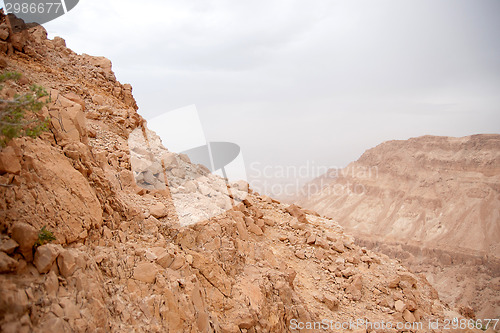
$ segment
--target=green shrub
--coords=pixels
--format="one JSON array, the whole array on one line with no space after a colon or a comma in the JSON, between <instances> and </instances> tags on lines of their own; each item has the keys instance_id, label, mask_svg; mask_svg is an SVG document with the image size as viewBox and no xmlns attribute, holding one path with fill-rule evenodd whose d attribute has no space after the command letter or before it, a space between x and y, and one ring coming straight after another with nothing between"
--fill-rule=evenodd
<instances>
[{"instance_id":1,"label":"green shrub","mask_svg":"<svg viewBox=\"0 0 500 333\"><path fill-rule=\"evenodd\" d=\"M38 238L35 244L36 247L41 246L50 242L56 240L56 238L51 231L46 229L46 226L43 226L39 232L38 234Z\"/></svg>"},{"instance_id":2,"label":"green shrub","mask_svg":"<svg viewBox=\"0 0 500 333\"><path fill-rule=\"evenodd\" d=\"M4 147L11 139L22 136L37 137L43 132L48 130L49 118L41 119L40 114L41 109L49 102L41 100L44 97L49 95L43 87L36 85L32 85L29 92L21 95L17 94L11 99L6 99L0 98L0 147ZM21 74L14 72L5 72L0 75L0 94L4 87L1 83L8 81L16 81L20 79Z\"/></svg>"}]
</instances>

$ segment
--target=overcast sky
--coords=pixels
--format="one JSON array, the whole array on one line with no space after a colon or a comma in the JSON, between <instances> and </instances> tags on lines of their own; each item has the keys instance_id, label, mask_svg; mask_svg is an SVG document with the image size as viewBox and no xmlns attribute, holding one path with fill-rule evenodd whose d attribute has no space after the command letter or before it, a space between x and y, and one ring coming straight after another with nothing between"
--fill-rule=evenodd
<instances>
[{"instance_id":1,"label":"overcast sky","mask_svg":"<svg viewBox=\"0 0 500 333\"><path fill-rule=\"evenodd\" d=\"M148 120L170 110L194 104L199 112L208 141L229 141L241 145L250 179L257 177L256 167L309 165L341 167L356 159L366 150L386 140L401 139L429 134L452 136L500 132L500 0L368 0L364 1L298 0L268 0L238 1L222 0L176 1L82 0L71 12L45 25L50 37L61 36L75 52L106 56L113 61L113 69L121 83L131 83L142 115Z\"/></svg>"}]
</instances>

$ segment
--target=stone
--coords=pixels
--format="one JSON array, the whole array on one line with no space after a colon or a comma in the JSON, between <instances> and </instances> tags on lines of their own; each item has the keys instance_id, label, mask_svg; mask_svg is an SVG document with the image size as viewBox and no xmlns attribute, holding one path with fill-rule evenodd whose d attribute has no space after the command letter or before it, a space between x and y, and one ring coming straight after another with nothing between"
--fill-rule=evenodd
<instances>
[{"instance_id":1,"label":"stone","mask_svg":"<svg viewBox=\"0 0 500 333\"><path fill-rule=\"evenodd\" d=\"M263 220L265 224L265 225L270 226L272 227L276 225L276 221L273 219L268 218L264 218Z\"/></svg>"},{"instance_id":2,"label":"stone","mask_svg":"<svg viewBox=\"0 0 500 333\"><path fill-rule=\"evenodd\" d=\"M331 243L331 248L336 251L340 253L343 253L345 250L343 242L339 239L336 240Z\"/></svg>"},{"instance_id":3,"label":"stone","mask_svg":"<svg viewBox=\"0 0 500 333\"><path fill-rule=\"evenodd\" d=\"M156 218L161 218L167 216L168 212L167 208L166 207L163 203L156 203L156 204L152 206L149 208L150 212L150 214L154 216Z\"/></svg>"},{"instance_id":4,"label":"stone","mask_svg":"<svg viewBox=\"0 0 500 333\"><path fill-rule=\"evenodd\" d=\"M42 322L40 332L43 333L59 333L70 332L72 331L70 326L64 319L56 317L55 315L52 315L53 317L49 319Z\"/></svg>"},{"instance_id":5,"label":"stone","mask_svg":"<svg viewBox=\"0 0 500 333\"><path fill-rule=\"evenodd\" d=\"M411 300L407 300L406 304L405 304L407 309L412 312L416 310L417 309L417 305L416 305L415 301Z\"/></svg>"},{"instance_id":6,"label":"stone","mask_svg":"<svg viewBox=\"0 0 500 333\"><path fill-rule=\"evenodd\" d=\"M399 300L398 300L394 302L394 309L398 312L403 312L405 309L405 305L403 301Z\"/></svg>"},{"instance_id":7,"label":"stone","mask_svg":"<svg viewBox=\"0 0 500 333\"><path fill-rule=\"evenodd\" d=\"M57 264L60 272L62 276L67 277L71 276L77 267L76 263L76 259L75 256L72 251L65 249L63 249L57 258Z\"/></svg>"},{"instance_id":8,"label":"stone","mask_svg":"<svg viewBox=\"0 0 500 333\"><path fill-rule=\"evenodd\" d=\"M415 322L416 320L413 314L407 309L406 308L403 312L403 317L406 322Z\"/></svg>"},{"instance_id":9,"label":"stone","mask_svg":"<svg viewBox=\"0 0 500 333\"><path fill-rule=\"evenodd\" d=\"M339 300L335 297L331 295L325 294L324 296L323 294L322 303L323 303L332 311L336 311L338 308L339 304Z\"/></svg>"},{"instance_id":10,"label":"stone","mask_svg":"<svg viewBox=\"0 0 500 333\"><path fill-rule=\"evenodd\" d=\"M52 102L48 107L48 113L51 118L51 123L55 133L56 138L59 141L78 141L85 142L87 137L86 126L86 121L82 106L64 97L56 90L50 90L50 97Z\"/></svg>"},{"instance_id":11,"label":"stone","mask_svg":"<svg viewBox=\"0 0 500 333\"><path fill-rule=\"evenodd\" d=\"M303 250L296 250L295 252L295 256L298 258L303 260L306 259L305 251Z\"/></svg>"},{"instance_id":12,"label":"stone","mask_svg":"<svg viewBox=\"0 0 500 333\"><path fill-rule=\"evenodd\" d=\"M9 256L5 253L4 252L0 252L0 273L7 273L15 271L18 265L18 262L14 259Z\"/></svg>"},{"instance_id":13,"label":"stone","mask_svg":"<svg viewBox=\"0 0 500 333\"><path fill-rule=\"evenodd\" d=\"M398 275L399 280L398 284L401 286L402 283L400 282L406 282L412 288L416 288L417 284L417 279L415 275L411 273L407 272L399 272Z\"/></svg>"},{"instance_id":14,"label":"stone","mask_svg":"<svg viewBox=\"0 0 500 333\"><path fill-rule=\"evenodd\" d=\"M342 275L346 278L348 278L356 273L353 267L350 266L341 271Z\"/></svg>"},{"instance_id":15,"label":"stone","mask_svg":"<svg viewBox=\"0 0 500 333\"><path fill-rule=\"evenodd\" d=\"M12 254L19 245L15 240L9 238L7 239L1 239L0 242L0 251L4 252L8 254Z\"/></svg>"},{"instance_id":16,"label":"stone","mask_svg":"<svg viewBox=\"0 0 500 333\"><path fill-rule=\"evenodd\" d=\"M38 239L38 233L36 229L30 225L22 222L16 222L12 228L12 237L19 245L19 250L25 259L30 263L33 259L33 247Z\"/></svg>"},{"instance_id":17,"label":"stone","mask_svg":"<svg viewBox=\"0 0 500 333\"><path fill-rule=\"evenodd\" d=\"M255 223L253 219L253 218L246 216L245 215L244 220L247 227L248 227L253 224Z\"/></svg>"},{"instance_id":18,"label":"stone","mask_svg":"<svg viewBox=\"0 0 500 333\"><path fill-rule=\"evenodd\" d=\"M70 299L66 298L63 298L59 303L62 308L63 308L64 312L64 318L70 319L77 319L81 317L80 310L78 306Z\"/></svg>"},{"instance_id":19,"label":"stone","mask_svg":"<svg viewBox=\"0 0 500 333\"><path fill-rule=\"evenodd\" d=\"M106 100L104 96L100 95L96 94L98 95L93 95L92 98L93 103L99 106L102 106L106 104Z\"/></svg>"},{"instance_id":20,"label":"stone","mask_svg":"<svg viewBox=\"0 0 500 333\"><path fill-rule=\"evenodd\" d=\"M0 40L0 53L4 54L12 52L12 45L6 42Z\"/></svg>"},{"instance_id":21,"label":"stone","mask_svg":"<svg viewBox=\"0 0 500 333\"><path fill-rule=\"evenodd\" d=\"M54 271L50 271L46 276L45 278L44 285L46 291L49 296L54 296L56 295L59 288L59 282L56 274Z\"/></svg>"},{"instance_id":22,"label":"stone","mask_svg":"<svg viewBox=\"0 0 500 333\"><path fill-rule=\"evenodd\" d=\"M195 183L192 181L187 181L184 185L185 191L188 193L193 193L197 191L197 187Z\"/></svg>"},{"instance_id":23,"label":"stone","mask_svg":"<svg viewBox=\"0 0 500 333\"><path fill-rule=\"evenodd\" d=\"M73 92L72 92L65 94L64 97L82 106L82 110L85 110L86 105L84 100L78 95Z\"/></svg>"},{"instance_id":24,"label":"stone","mask_svg":"<svg viewBox=\"0 0 500 333\"><path fill-rule=\"evenodd\" d=\"M56 259L59 254L60 249L56 245L50 244L39 246L36 250L34 260L34 264L39 272L39 273L43 274L48 272L52 266Z\"/></svg>"},{"instance_id":25,"label":"stone","mask_svg":"<svg viewBox=\"0 0 500 333\"><path fill-rule=\"evenodd\" d=\"M191 164L191 162L187 154L179 154L179 158L184 162L190 164Z\"/></svg>"},{"instance_id":26,"label":"stone","mask_svg":"<svg viewBox=\"0 0 500 333\"><path fill-rule=\"evenodd\" d=\"M62 318L64 317L64 309L57 303L52 303L51 308L50 306L50 311L56 315L57 317Z\"/></svg>"},{"instance_id":27,"label":"stone","mask_svg":"<svg viewBox=\"0 0 500 333\"><path fill-rule=\"evenodd\" d=\"M237 316L238 320L237 324L240 330L245 329L247 330L255 326L256 322L249 312L243 312Z\"/></svg>"},{"instance_id":28,"label":"stone","mask_svg":"<svg viewBox=\"0 0 500 333\"><path fill-rule=\"evenodd\" d=\"M298 219L294 217L290 223L290 227L293 229L298 230L304 230L305 228L305 224L298 221Z\"/></svg>"},{"instance_id":29,"label":"stone","mask_svg":"<svg viewBox=\"0 0 500 333\"><path fill-rule=\"evenodd\" d=\"M178 163L176 155L173 153L167 152L162 155L162 159L164 163L165 168L169 171L175 168L179 167L179 163Z\"/></svg>"},{"instance_id":30,"label":"stone","mask_svg":"<svg viewBox=\"0 0 500 333\"><path fill-rule=\"evenodd\" d=\"M0 39L4 41L6 41L8 39L9 35L9 30L8 26L4 23L3 22L0 26Z\"/></svg>"},{"instance_id":31,"label":"stone","mask_svg":"<svg viewBox=\"0 0 500 333\"><path fill-rule=\"evenodd\" d=\"M160 268L159 266L153 263L146 262L142 262L137 265L134 269L133 278L136 280L147 283L154 283L156 278L156 274L157 274Z\"/></svg>"},{"instance_id":32,"label":"stone","mask_svg":"<svg viewBox=\"0 0 500 333\"><path fill-rule=\"evenodd\" d=\"M306 217L306 215L297 205L293 204L291 205L285 209L290 215L297 218L299 222L304 223L308 223L308 221Z\"/></svg>"},{"instance_id":33,"label":"stone","mask_svg":"<svg viewBox=\"0 0 500 333\"><path fill-rule=\"evenodd\" d=\"M171 171L174 177L183 179L184 178L186 177L186 171L184 169L180 168L173 168Z\"/></svg>"},{"instance_id":34,"label":"stone","mask_svg":"<svg viewBox=\"0 0 500 333\"><path fill-rule=\"evenodd\" d=\"M11 146L7 146L0 151L0 174L8 173L15 174L19 174L21 170L20 158L16 155L15 151Z\"/></svg>"},{"instance_id":35,"label":"stone","mask_svg":"<svg viewBox=\"0 0 500 333\"><path fill-rule=\"evenodd\" d=\"M11 28L10 33L10 37L9 41L14 49L22 53L29 37L29 35L26 29L27 27L23 20L17 17L13 14L8 14L8 19Z\"/></svg>"},{"instance_id":36,"label":"stone","mask_svg":"<svg viewBox=\"0 0 500 333\"><path fill-rule=\"evenodd\" d=\"M322 260L325 259L326 255L326 253L324 249L320 248L316 248L314 252L315 256L318 260Z\"/></svg>"},{"instance_id":37,"label":"stone","mask_svg":"<svg viewBox=\"0 0 500 333\"><path fill-rule=\"evenodd\" d=\"M158 264L164 268L168 268L173 262L175 258L173 254L169 253L166 251L165 251L160 254L157 254L157 256L156 263Z\"/></svg>"},{"instance_id":38,"label":"stone","mask_svg":"<svg viewBox=\"0 0 500 333\"><path fill-rule=\"evenodd\" d=\"M61 47L65 48L66 47L66 43L64 39L58 36L55 36L52 41L53 45L56 47Z\"/></svg>"},{"instance_id":39,"label":"stone","mask_svg":"<svg viewBox=\"0 0 500 333\"><path fill-rule=\"evenodd\" d=\"M306 243L310 245L315 243L316 241L316 236L315 234L311 234L311 236L310 234L308 238L307 236Z\"/></svg>"},{"instance_id":40,"label":"stone","mask_svg":"<svg viewBox=\"0 0 500 333\"><path fill-rule=\"evenodd\" d=\"M100 56L92 56L85 54L81 55L87 62L96 67L102 68L104 72L108 72L108 73L112 72L112 62L108 59L104 57Z\"/></svg>"},{"instance_id":41,"label":"stone","mask_svg":"<svg viewBox=\"0 0 500 333\"><path fill-rule=\"evenodd\" d=\"M102 235L104 239L111 239L113 238L113 234L111 230L106 226L103 226L102 231Z\"/></svg>"},{"instance_id":42,"label":"stone","mask_svg":"<svg viewBox=\"0 0 500 333\"><path fill-rule=\"evenodd\" d=\"M424 314L423 314L422 310L421 310L417 308L413 313L414 317L415 317L415 321L421 321L421 318L422 320Z\"/></svg>"},{"instance_id":43,"label":"stone","mask_svg":"<svg viewBox=\"0 0 500 333\"><path fill-rule=\"evenodd\" d=\"M329 244L328 243L325 239L326 238L320 237L316 237L315 243L314 243L315 245L320 247L324 249L328 249L329 248Z\"/></svg>"},{"instance_id":44,"label":"stone","mask_svg":"<svg viewBox=\"0 0 500 333\"><path fill-rule=\"evenodd\" d=\"M248 240L248 233L242 218L234 220L236 221L236 228L238 232L239 237L243 240Z\"/></svg>"},{"instance_id":45,"label":"stone","mask_svg":"<svg viewBox=\"0 0 500 333\"><path fill-rule=\"evenodd\" d=\"M355 276L354 276L353 280L350 284L346 289L346 293L350 294L352 298L354 301L358 301L361 299L362 295L362 290L363 284L361 275L357 275Z\"/></svg>"},{"instance_id":46,"label":"stone","mask_svg":"<svg viewBox=\"0 0 500 333\"><path fill-rule=\"evenodd\" d=\"M180 255L176 255L174 259L170 266L169 267L170 269L177 270L181 268L185 263L186 262L184 257Z\"/></svg>"},{"instance_id":47,"label":"stone","mask_svg":"<svg viewBox=\"0 0 500 333\"><path fill-rule=\"evenodd\" d=\"M261 228L255 224L251 224L248 228L248 230L258 236L264 235L263 234L263 232Z\"/></svg>"}]
</instances>

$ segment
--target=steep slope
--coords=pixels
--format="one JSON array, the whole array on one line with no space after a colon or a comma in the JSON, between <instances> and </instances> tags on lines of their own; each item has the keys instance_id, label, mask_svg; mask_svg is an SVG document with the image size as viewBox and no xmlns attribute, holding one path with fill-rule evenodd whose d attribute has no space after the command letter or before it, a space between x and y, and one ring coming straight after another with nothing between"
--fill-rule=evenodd
<instances>
[{"instance_id":1,"label":"steep slope","mask_svg":"<svg viewBox=\"0 0 500 333\"><path fill-rule=\"evenodd\" d=\"M460 138L426 136L403 141L389 141L367 151L357 160L344 169L329 171L337 176L323 183L320 190L299 201L303 205L333 218L358 238L361 244L381 250L390 255L404 259L418 271L433 271L432 266L438 265L449 267L444 274L429 275L450 302L458 303L470 301L477 311L485 315L500 316L500 302L497 284L488 286L490 278L498 278L500 270L500 135L476 135ZM462 282L455 281L458 265L477 267L478 276L485 273L488 278L472 282L474 292L466 291L471 285L467 268L459 269ZM450 276L454 283L450 283Z\"/></svg>"},{"instance_id":2,"label":"steep slope","mask_svg":"<svg viewBox=\"0 0 500 333\"><path fill-rule=\"evenodd\" d=\"M43 85L50 91L51 101L43 111L51 120L51 131L37 139L21 138L13 140L0 153L0 328L4 332L312 332L318 329L299 329L307 322L324 320L329 326L323 331L345 331L334 326L345 323L360 332L367 332L364 321L392 323L399 328L387 328L387 332L410 331L427 332L429 323L438 320L441 326L431 331L441 332L445 319L462 318L439 300L436 292L423 276L413 274L394 260L356 245L336 222L313 215L307 215L298 207L285 205L248 190L245 200L233 202L229 208L221 199L212 208L213 198L218 198L220 178L208 173L204 167L191 164L187 156L171 153L165 148L151 145L160 141L147 128L138 114L131 87L117 82L108 59L77 54L66 48L63 39L47 40L44 28L36 26L21 33L13 33L8 18L0 14L0 25L7 33L1 44L7 56L3 63L5 68L23 73L23 80L8 87L19 92L27 91L29 82ZM173 198L177 193L185 200L191 199L190 207L203 216L207 207L217 214L198 223L185 225ZM38 234L43 226L55 233L56 241L37 247ZM148 146L131 149L129 137L137 129L147 138ZM144 162L153 151L169 155L158 166ZM239 193L244 186L233 184L231 193ZM200 198L196 194L198 190L208 193Z\"/></svg>"}]
</instances>

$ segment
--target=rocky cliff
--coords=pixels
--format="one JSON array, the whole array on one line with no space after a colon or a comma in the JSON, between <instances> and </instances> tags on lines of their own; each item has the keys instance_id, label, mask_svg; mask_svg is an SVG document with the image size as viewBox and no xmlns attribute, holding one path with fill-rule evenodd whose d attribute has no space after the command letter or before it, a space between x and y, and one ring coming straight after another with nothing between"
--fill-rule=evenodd
<instances>
[{"instance_id":1,"label":"rocky cliff","mask_svg":"<svg viewBox=\"0 0 500 333\"><path fill-rule=\"evenodd\" d=\"M331 170L328 177L316 180L318 190L299 201L303 205L333 218L358 238L360 244L383 251L391 256L400 258L420 272L429 272L428 277L436 283L441 293L449 302L459 304L470 303L481 316L500 316L499 284L500 260L500 135L487 135L476 135L459 138L426 136L407 140L385 142L365 152L359 159L342 170Z\"/></svg>"},{"instance_id":2,"label":"rocky cliff","mask_svg":"<svg viewBox=\"0 0 500 333\"><path fill-rule=\"evenodd\" d=\"M0 153L0 328L4 332L314 332L313 322L329 323L324 331L367 330L363 321L392 323L396 328L386 328L386 332L429 331L427 323L460 316L440 301L435 290L423 276L413 274L396 261L356 245L336 222L303 212L299 207L286 205L248 190L245 199L218 200L220 179L208 173L205 167L191 164L187 156L171 153L163 147L157 151L166 155L159 165L144 163L151 150L129 147L131 133L138 129L149 145L154 137L138 114L131 87L116 80L110 61L104 58L75 54L60 37L49 41L43 27L34 26L16 33L11 26L24 24L11 17L0 15L2 70L22 72L22 79L9 85L4 91L26 92L32 82L46 87L51 97L42 113L51 120L50 130L37 139L15 138ZM211 216L193 224L185 224L173 199L176 194L192 200L187 206L201 216ZM56 240L40 245L42 230L52 231ZM242 189L239 183L229 187L236 193ZM349 330L335 327L350 324Z\"/></svg>"}]
</instances>

